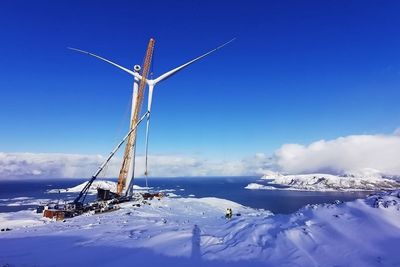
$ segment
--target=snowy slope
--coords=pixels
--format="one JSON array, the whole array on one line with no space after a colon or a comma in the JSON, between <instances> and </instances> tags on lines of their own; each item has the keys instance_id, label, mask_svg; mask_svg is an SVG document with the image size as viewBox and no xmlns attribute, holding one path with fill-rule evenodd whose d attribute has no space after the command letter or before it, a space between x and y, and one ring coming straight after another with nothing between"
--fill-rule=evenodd
<instances>
[{"instance_id":1,"label":"snowy slope","mask_svg":"<svg viewBox=\"0 0 400 267\"><path fill-rule=\"evenodd\" d=\"M117 184L116 182L111 181L99 180L98 180L93 182L90 188L89 193L93 194L97 193L97 188L101 188L106 190L110 190L112 192L116 192ZM85 187L88 182L85 182L73 187L65 189L54 189L48 190L48 193L65 193L69 192L74 193L78 193ZM151 188L146 187L142 187L135 185L133 185L133 189L136 190L146 190Z\"/></svg>"},{"instance_id":2,"label":"snowy slope","mask_svg":"<svg viewBox=\"0 0 400 267\"><path fill-rule=\"evenodd\" d=\"M400 191L373 196L347 203L343 203L307 206L292 215L273 215L267 211L247 208L227 200L212 198L166 198L152 201L139 207L132 207L131 203L125 203L120 210L99 215L80 216L63 222L53 222L42 219L34 213L28 214L17 213L8 218L0 217L0 229L6 223L14 226L12 231L0 232L0 266L113 266L219 266L400 266L400 255L397 250L400 245ZM235 215L229 220L224 218L224 212L229 206Z\"/></svg>"},{"instance_id":3,"label":"snowy slope","mask_svg":"<svg viewBox=\"0 0 400 267\"><path fill-rule=\"evenodd\" d=\"M97 193L97 188L100 188L112 191L112 192L116 192L116 188L117 184L118 183L111 181L98 180L93 182L90 188L90 193ZM65 193L69 192L74 193L78 193L85 187L88 182L85 182L73 187L65 189L54 189L48 190L48 193Z\"/></svg>"},{"instance_id":4,"label":"snowy slope","mask_svg":"<svg viewBox=\"0 0 400 267\"><path fill-rule=\"evenodd\" d=\"M390 179L386 179L376 175L364 176L356 176L353 174L343 176L339 176L327 174L321 174L317 173L313 174L293 175L284 175L277 173L270 173L260 178L267 180L269 184L277 184L282 186L286 186L285 190L299 190L322 191L354 191L358 190L369 191L396 189L400 188L400 184L398 181ZM264 186L255 184L250 186L248 189L272 189Z\"/></svg>"}]
</instances>

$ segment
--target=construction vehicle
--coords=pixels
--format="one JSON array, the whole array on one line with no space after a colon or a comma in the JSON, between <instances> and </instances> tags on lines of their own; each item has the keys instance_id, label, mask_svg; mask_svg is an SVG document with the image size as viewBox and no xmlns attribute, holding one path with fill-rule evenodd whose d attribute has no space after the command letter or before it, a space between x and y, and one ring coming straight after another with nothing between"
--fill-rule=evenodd
<instances>
[{"instance_id":1,"label":"construction vehicle","mask_svg":"<svg viewBox=\"0 0 400 267\"><path fill-rule=\"evenodd\" d=\"M152 37L149 41L142 66L137 65L131 70L115 63L107 59L86 51L74 48L69 49L92 56L110 64L126 72L134 77L131 108L130 129L123 139L119 142L100 166L78 195L73 202L61 205L56 203L52 203L39 207L38 211L42 211L45 217L60 219L76 216L88 211L103 212L117 209L119 203L125 202L131 200L135 197L133 193L133 188L135 164L135 156L137 129L140 123L146 119L145 156L145 171L146 185L147 187L149 126L153 93L155 85L171 76L195 62L218 50L233 41L233 39L202 55L186 63L163 74L155 79L147 79L150 71L153 55L155 41ZM90 203L85 202L90 189L93 183L125 141L127 140L122 161L122 165L119 174L116 192L98 188L97 201ZM140 117L146 86L148 86L148 103L146 112ZM154 197L160 196L159 193L149 194Z\"/></svg>"}]
</instances>

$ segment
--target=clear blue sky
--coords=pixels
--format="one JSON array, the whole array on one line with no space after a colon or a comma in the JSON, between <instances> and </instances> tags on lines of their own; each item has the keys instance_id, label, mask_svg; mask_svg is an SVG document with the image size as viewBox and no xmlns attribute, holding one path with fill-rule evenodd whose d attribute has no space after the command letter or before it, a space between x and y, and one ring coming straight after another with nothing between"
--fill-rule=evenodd
<instances>
[{"instance_id":1,"label":"clear blue sky","mask_svg":"<svg viewBox=\"0 0 400 267\"><path fill-rule=\"evenodd\" d=\"M127 128L132 79L129 75L90 57L67 50L67 45L91 51L129 67L142 62L148 39L153 36L156 40L153 70L156 76L236 36L235 42L156 87L153 113L150 149L152 153L171 154L192 154L223 159L239 158L259 152L271 153L285 143L306 144L319 139L330 139L351 134L392 133L400 124L400 2L394 1L127 1L12 1L0 2L0 151L13 152L107 153Z\"/></svg>"}]
</instances>

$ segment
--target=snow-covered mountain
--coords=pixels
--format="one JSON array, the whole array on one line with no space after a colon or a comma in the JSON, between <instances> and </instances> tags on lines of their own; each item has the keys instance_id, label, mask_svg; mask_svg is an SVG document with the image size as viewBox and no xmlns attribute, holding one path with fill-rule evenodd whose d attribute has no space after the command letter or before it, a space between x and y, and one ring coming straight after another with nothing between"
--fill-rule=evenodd
<instances>
[{"instance_id":1,"label":"snow-covered mountain","mask_svg":"<svg viewBox=\"0 0 400 267\"><path fill-rule=\"evenodd\" d=\"M94 194L98 193L97 192L97 188L101 188L106 190L110 190L112 192L116 192L117 184L116 182L103 180L98 180L93 182L89 190L89 193ZM78 193L85 187L88 182L85 182L73 187L65 189L53 189L46 191L49 193L68 193L66 192L74 193ZM133 189L136 190L146 190L151 188L146 187L142 187L135 185L133 185Z\"/></svg>"},{"instance_id":2,"label":"snow-covered mountain","mask_svg":"<svg viewBox=\"0 0 400 267\"><path fill-rule=\"evenodd\" d=\"M338 176L329 174L323 174L319 173L295 175L285 175L273 172L270 172L261 178L267 181L267 184L274 185L284 186L283 189L290 190L328 191L354 191L361 190L370 191L390 189L396 189L400 188L400 182L393 179L384 178L376 172L369 172L368 174L350 173L342 176ZM265 186L253 184L254 185L248 185L247 189L271 189L269 185Z\"/></svg>"},{"instance_id":3,"label":"snow-covered mountain","mask_svg":"<svg viewBox=\"0 0 400 267\"><path fill-rule=\"evenodd\" d=\"M90 188L89 193L97 193L97 188L100 188L114 192L116 192L117 183L112 181L99 180L93 182ZM74 193L78 193L85 187L88 182L85 182L71 188L61 189L54 189L48 190L48 193L65 193L69 192Z\"/></svg>"},{"instance_id":4,"label":"snow-covered mountain","mask_svg":"<svg viewBox=\"0 0 400 267\"><path fill-rule=\"evenodd\" d=\"M245 188L246 189L255 190L259 189L268 190L273 190L277 189L276 187L264 185L256 183L252 183L248 184Z\"/></svg>"},{"instance_id":5,"label":"snow-covered mountain","mask_svg":"<svg viewBox=\"0 0 400 267\"><path fill-rule=\"evenodd\" d=\"M397 250L400 245L400 191L376 194L367 198L345 203L337 203L318 205L308 205L295 213L286 215L274 215L267 211L248 208L227 200L212 198L170 198L154 199L139 207L133 207L131 202L124 203L119 210L104 214L80 216L61 222L51 221L32 211L25 211L10 213L0 213L0 229L8 228L12 230L0 232L0 266L129 266L133 264L140 266L199 266L203 267L280 266L400 266L400 255ZM225 208L232 208L234 216L230 219L224 218Z\"/></svg>"}]
</instances>

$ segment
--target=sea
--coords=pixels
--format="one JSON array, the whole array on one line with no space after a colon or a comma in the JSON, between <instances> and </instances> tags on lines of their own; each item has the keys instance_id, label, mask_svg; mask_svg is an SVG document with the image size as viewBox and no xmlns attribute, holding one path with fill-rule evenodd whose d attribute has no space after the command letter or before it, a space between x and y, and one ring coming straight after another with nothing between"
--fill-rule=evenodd
<instances>
[{"instance_id":1,"label":"sea","mask_svg":"<svg viewBox=\"0 0 400 267\"><path fill-rule=\"evenodd\" d=\"M148 178L148 184L154 191L163 190L168 190L179 197L214 197L226 199L236 202L249 207L268 210L276 214L287 214L295 212L304 206L310 204L332 203L337 200L342 201L351 201L359 198L363 198L372 192L319 192L284 190L253 190L245 189L245 186L254 182L261 184L266 184L266 180L262 180L258 177L180 177L178 178ZM51 179L43 180L25 179L17 181L0 181L0 213L17 211L29 209L35 209L39 205L50 200L55 201L69 201L74 199L78 193L49 193L48 191L52 189L63 189L75 186L87 181L87 179ZM136 178L135 184L141 186L145 186L146 182L144 178ZM107 179L109 180L116 181L116 179Z\"/></svg>"}]
</instances>

